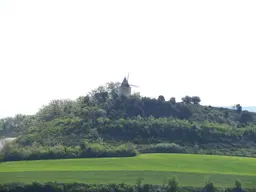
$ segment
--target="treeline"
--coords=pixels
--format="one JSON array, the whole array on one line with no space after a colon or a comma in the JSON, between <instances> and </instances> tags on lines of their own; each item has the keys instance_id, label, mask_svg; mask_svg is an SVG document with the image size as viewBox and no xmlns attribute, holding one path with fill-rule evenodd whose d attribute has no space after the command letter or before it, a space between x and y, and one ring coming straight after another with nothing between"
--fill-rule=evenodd
<instances>
[{"instance_id":1,"label":"treeline","mask_svg":"<svg viewBox=\"0 0 256 192\"><path fill-rule=\"evenodd\" d=\"M160 186L160 185L143 184L141 179L138 179L136 185L118 184L105 184L107 185L99 184L86 184L76 183L72 184L52 183L44 183L46 184L39 183L35 183L24 185L26 184L10 184L0 185L0 192L19 192L23 191L30 192L40 191L63 192L84 191L91 192L114 192L112 191L119 192L255 192L256 188L252 189L243 189L241 182L235 180L235 184L233 188L219 188L215 187L213 183L209 182L202 188L184 187L180 187L179 182L174 178L172 178Z\"/></svg>"},{"instance_id":2,"label":"treeline","mask_svg":"<svg viewBox=\"0 0 256 192\"><path fill-rule=\"evenodd\" d=\"M17 145L7 145L4 147L0 156L0 161L9 161L32 160L37 160L56 159L79 158L86 158L109 157L128 157L137 156L138 152L133 144L123 144L116 146L111 145L106 143L91 143L84 141L86 142L81 142L80 146L69 146L69 147L61 145L57 145L53 147L45 146L38 145L34 143L33 146L21 147Z\"/></svg>"},{"instance_id":3,"label":"treeline","mask_svg":"<svg viewBox=\"0 0 256 192\"><path fill-rule=\"evenodd\" d=\"M25 115L19 114L14 117L7 117L0 120L0 136L17 136L22 134L30 127L32 127L39 122L46 122L51 121L57 118L69 117L80 118L86 121L94 121L101 117L105 118L106 117L112 120L116 120L122 118L133 118L138 116L145 117L152 116L156 118L165 117L172 117L178 119L185 119L197 122L205 121L228 124L235 128L244 127L256 121L256 114L246 111L242 111L242 106L239 104L235 106L234 110L200 105L201 99L197 96L185 96L181 98L181 102L177 102L175 98L166 99L161 95L157 98L142 97L138 94L135 94L128 98L118 96L118 85L114 83L109 83L94 90L93 90L85 96L81 96L74 101L72 100L53 100L48 105L44 106L34 115Z\"/></svg>"},{"instance_id":4,"label":"treeline","mask_svg":"<svg viewBox=\"0 0 256 192\"><path fill-rule=\"evenodd\" d=\"M130 157L138 155L141 153L178 153L197 154L220 155L236 156L249 157L256 157L255 147L243 147L245 148L236 147L238 148L222 145L190 146L184 146L174 143L164 143L145 145L136 145L130 144L112 145L104 143L93 143L86 146L82 144L79 146L68 146L59 145L54 147L44 146L39 146L35 145L28 147L13 146L9 148L4 148L0 156L0 162L3 161L39 160L56 159L84 158L112 157Z\"/></svg>"}]
</instances>

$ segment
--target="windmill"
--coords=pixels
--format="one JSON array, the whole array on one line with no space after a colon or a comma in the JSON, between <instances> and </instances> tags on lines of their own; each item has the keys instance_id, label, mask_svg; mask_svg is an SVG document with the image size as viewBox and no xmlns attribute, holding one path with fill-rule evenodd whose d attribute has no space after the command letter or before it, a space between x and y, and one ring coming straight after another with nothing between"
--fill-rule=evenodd
<instances>
[{"instance_id":1,"label":"windmill","mask_svg":"<svg viewBox=\"0 0 256 192\"><path fill-rule=\"evenodd\" d=\"M135 87L138 88L138 86L130 84L129 85L128 79L129 81L129 74L128 72L128 76L123 79L122 83L118 83L119 86L120 84L119 89L119 95L121 95L126 96L126 97L131 95L131 87Z\"/></svg>"}]
</instances>

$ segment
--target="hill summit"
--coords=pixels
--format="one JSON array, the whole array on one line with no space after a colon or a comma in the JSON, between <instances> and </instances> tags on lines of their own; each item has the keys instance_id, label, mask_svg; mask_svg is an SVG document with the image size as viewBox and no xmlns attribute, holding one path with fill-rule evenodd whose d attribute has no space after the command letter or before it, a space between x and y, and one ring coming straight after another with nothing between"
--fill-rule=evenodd
<instances>
[{"instance_id":1,"label":"hill summit","mask_svg":"<svg viewBox=\"0 0 256 192\"><path fill-rule=\"evenodd\" d=\"M75 101L71 100L53 100L48 105L44 106L34 115L27 116L19 114L14 117L5 118L0 120L0 131L1 137L18 137L14 142L5 146L2 151L2 160L41 159L72 158L81 157L135 156L139 153L163 152L168 153L192 153L215 154L246 156L256 156L256 118L256 114L248 111L244 111L241 105L237 104L234 109L205 106L200 105L201 100L199 96L184 96L181 102L176 102L175 96L167 99L161 95L157 98L141 97L139 93L124 95L119 95L119 83L107 83L105 86L101 86L84 96L79 97Z\"/></svg>"}]
</instances>

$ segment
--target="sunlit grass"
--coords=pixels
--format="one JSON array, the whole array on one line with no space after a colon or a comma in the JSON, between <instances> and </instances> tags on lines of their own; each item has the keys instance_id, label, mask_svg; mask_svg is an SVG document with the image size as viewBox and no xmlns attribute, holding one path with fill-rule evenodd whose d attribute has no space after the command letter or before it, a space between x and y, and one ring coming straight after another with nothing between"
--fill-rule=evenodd
<instances>
[{"instance_id":1,"label":"sunlit grass","mask_svg":"<svg viewBox=\"0 0 256 192\"><path fill-rule=\"evenodd\" d=\"M256 183L256 158L251 158L220 156L181 154L146 154L135 157L123 158L105 158L50 160L29 161L11 162L0 163L0 182L4 183L17 181L29 183L33 181L49 181L72 182L97 183L120 183L122 182L134 184L137 178L144 178L145 183L162 184L164 179L176 176L182 185L191 186L202 186L206 181L211 180L220 186L228 186L233 185L235 180L237 179L242 181L244 185L250 187L254 183Z\"/></svg>"}]
</instances>

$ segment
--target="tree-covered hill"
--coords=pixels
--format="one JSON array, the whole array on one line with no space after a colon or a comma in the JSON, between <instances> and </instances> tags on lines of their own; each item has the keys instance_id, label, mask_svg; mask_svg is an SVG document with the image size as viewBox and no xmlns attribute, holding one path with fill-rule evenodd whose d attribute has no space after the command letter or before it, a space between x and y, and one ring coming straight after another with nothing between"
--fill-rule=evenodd
<instances>
[{"instance_id":1,"label":"tree-covered hill","mask_svg":"<svg viewBox=\"0 0 256 192\"><path fill-rule=\"evenodd\" d=\"M0 120L0 137L18 137L14 143L5 147L2 151L3 157L6 160L50 158L106 156L130 156L135 155L139 152L167 152L221 154L247 156L256 156L256 113L243 111L241 106L237 104L234 109L220 108L200 105L201 99L197 96L184 96L181 102L176 102L175 97L165 98L161 95L157 98L142 97L138 94L134 94L129 97L118 96L118 84L114 83L109 83L92 91L85 96L81 96L74 101L70 100L53 100L47 105L42 107L36 114L31 116L21 115L6 118Z\"/></svg>"}]
</instances>

